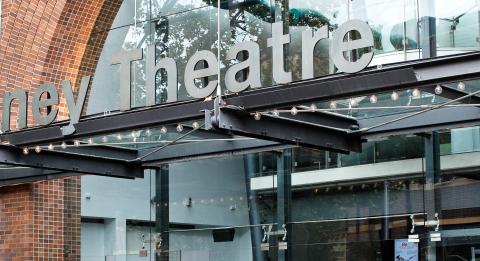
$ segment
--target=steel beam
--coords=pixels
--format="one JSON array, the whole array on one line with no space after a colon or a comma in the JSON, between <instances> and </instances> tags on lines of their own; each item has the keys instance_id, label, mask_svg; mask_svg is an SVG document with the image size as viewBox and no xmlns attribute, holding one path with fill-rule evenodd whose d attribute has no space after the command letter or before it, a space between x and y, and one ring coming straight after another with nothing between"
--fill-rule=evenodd
<instances>
[{"instance_id":1,"label":"steel beam","mask_svg":"<svg viewBox=\"0 0 480 261\"><path fill-rule=\"evenodd\" d=\"M288 118L268 115L262 115L261 120L255 120L251 114L238 108L215 106L214 110L206 112L205 123L206 128L221 132L283 143L317 149L322 149L344 153L348 153L352 151L361 152L361 141L360 136L349 134L350 129L341 129L324 126L309 122L305 122ZM352 126L354 130L358 129L358 125L350 125L350 118L348 126ZM336 121L343 121L344 117L339 117Z\"/></svg>"},{"instance_id":2,"label":"steel beam","mask_svg":"<svg viewBox=\"0 0 480 261\"><path fill-rule=\"evenodd\" d=\"M480 108L476 107L450 107L446 108L441 108L388 124L369 130L361 135L366 139L370 138L411 133L421 133L428 132L440 129L455 128L474 126L480 124ZM391 121L413 113L411 112L405 112L392 115L373 117L359 120L359 124L361 129L367 128Z\"/></svg>"},{"instance_id":3,"label":"steel beam","mask_svg":"<svg viewBox=\"0 0 480 261\"><path fill-rule=\"evenodd\" d=\"M226 140L202 142L196 142L171 145L165 149L157 151L146 157L142 161L142 166L157 166L161 164L168 163L177 162L223 156L228 155L235 155L266 151L283 149L293 147L290 145L285 145L276 142L252 139L240 140ZM139 156L141 157L152 152L155 149L147 149L139 151Z\"/></svg>"},{"instance_id":4,"label":"steel beam","mask_svg":"<svg viewBox=\"0 0 480 261\"><path fill-rule=\"evenodd\" d=\"M75 173L49 170L32 168L24 167L9 167L5 168L0 168L0 186L19 184L26 183L34 182L38 181L55 179L80 175L79 173Z\"/></svg>"},{"instance_id":5,"label":"steel beam","mask_svg":"<svg viewBox=\"0 0 480 261\"><path fill-rule=\"evenodd\" d=\"M28 154L23 154L21 150L11 146L0 146L0 164L14 166L38 168L46 170L50 170L86 174L91 174L103 176L108 176L126 178L143 178L143 169L139 164L131 163L123 160L106 158L55 151L43 151L40 153L31 152Z\"/></svg>"},{"instance_id":6,"label":"steel beam","mask_svg":"<svg viewBox=\"0 0 480 261\"><path fill-rule=\"evenodd\" d=\"M414 87L424 87L453 81L474 79L480 77L480 52L473 52L464 54L386 65L381 69L371 68L356 74L337 74L315 79L288 84L281 86L258 89L224 97L225 104L243 107L248 112L303 104L311 102L318 102L339 99ZM1 139L15 145L39 144L69 139L75 139L108 133L177 123L194 120L202 120L204 110L213 110L213 101L202 99L165 105L161 105L108 115L100 115L84 118L75 126L76 130L75 134L68 136L62 136L61 128L68 123L63 122L45 127L41 127L3 134Z\"/></svg>"},{"instance_id":7,"label":"steel beam","mask_svg":"<svg viewBox=\"0 0 480 261\"><path fill-rule=\"evenodd\" d=\"M463 97L469 94L467 92L452 88L445 85L441 85L442 89L442 94L436 94L447 99L454 100ZM472 97L460 101L461 103L470 104L480 104L480 97L478 96L472 96ZM428 86L421 89L423 90L430 93L435 94L435 90L436 86L431 85L433 86Z\"/></svg>"}]
</instances>

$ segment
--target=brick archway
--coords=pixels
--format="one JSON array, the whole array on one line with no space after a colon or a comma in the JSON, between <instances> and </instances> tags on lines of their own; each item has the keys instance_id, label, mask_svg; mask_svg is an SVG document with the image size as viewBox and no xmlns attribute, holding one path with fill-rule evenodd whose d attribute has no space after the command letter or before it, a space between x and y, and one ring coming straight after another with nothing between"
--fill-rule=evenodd
<instances>
[{"instance_id":1,"label":"brick archway","mask_svg":"<svg viewBox=\"0 0 480 261\"><path fill-rule=\"evenodd\" d=\"M62 80L70 80L78 85L79 79L83 76L93 74L107 34L99 34L92 40L95 34L109 29L123 0L13 0L2 2L2 31L0 43L0 92L21 88L28 91L45 82L52 82L58 87ZM0 256L2 260L80 260L80 179L76 177L56 180L51 180L21 185L0 187ZM68 111L62 94L61 97L59 119L65 119ZM28 126L35 126L33 120L29 117Z\"/></svg>"}]
</instances>

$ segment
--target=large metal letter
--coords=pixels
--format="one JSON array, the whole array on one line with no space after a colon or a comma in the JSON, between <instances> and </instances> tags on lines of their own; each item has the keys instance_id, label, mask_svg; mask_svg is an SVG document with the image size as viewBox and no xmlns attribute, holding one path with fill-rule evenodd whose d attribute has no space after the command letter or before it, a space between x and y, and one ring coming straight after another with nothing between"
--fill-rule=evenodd
<instances>
[{"instance_id":1,"label":"large metal letter","mask_svg":"<svg viewBox=\"0 0 480 261\"><path fill-rule=\"evenodd\" d=\"M28 96L26 90L16 89L11 93L5 92L3 102L2 125L2 131L5 132L10 130L10 123L11 105L14 99L18 99L18 112L17 116L18 128L22 129L27 127L27 106Z\"/></svg>"},{"instance_id":2,"label":"large metal letter","mask_svg":"<svg viewBox=\"0 0 480 261\"><path fill-rule=\"evenodd\" d=\"M75 102L73 91L70 81L62 81L62 88L66 101L69 111L70 122L69 125L62 128L62 134L67 135L74 134L75 130L74 124L78 123L84 106L86 97L90 82L91 78L90 76L86 76L81 79L80 89L77 96L77 101Z\"/></svg>"},{"instance_id":3,"label":"large metal letter","mask_svg":"<svg viewBox=\"0 0 480 261\"><path fill-rule=\"evenodd\" d=\"M292 72L285 72L285 68L284 45L290 43L290 34L283 34L283 22L281 21L272 24L272 38L267 38L267 46L272 47L273 65L273 78L275 82L279 84L284 84L292 82Z\"/></svg>"},{"instance_id":4,"label":"large metal letter","mask_svg":"<svg viewBox=\"0 0 480 261\"><path fill-rule=\"evenodd\" d=\"M156 104L156 81L155 81L157 73L162 69L165 69L167 76L167 102L173 102L178 100L178 84L177 65L175 61L171 58L163 58L156 64L155 45L149 45L147 48L147 62L146 67L147 71L146 82L146 105L151 106Z\"/></svg>"},{"instance_id":5,"label":"large metal letter","mask_svg":"<svg viewBox=\"0 0 480 261\"><path fill-rule=\"evenodd\" d=\"M58 113L58 109L56 106L55 108L51 107L51 110L47 112L47 115L43 115L41 111L42 108L49 107L54 105L58 105L59 101L59 95L57 90L54 85L50 83L46 83L39 86L34 94L32 104L32 111L33 117L35 121L42 125L46 125L52 123L55 119ZM47 98L42 100L42 94L47 92Z\"/></svg>"},{"instance_id":6,"label":"large metal letter","mask_svg":"<svg viewBox=\"0 0 480 261\"><path fill-rule=\"evenodd\" d=\"M371 47L374 45L374 38L373 33L368 24L358 19L354 19L346 22L340 26L333 36L330 53L332 59L339 70L348 73L355 73L362 70L368 66L373 58L373 50L367 53L363 53L362 57L354 61L349 61L345 58L344 53L359 49ZM347 41L344 41L345 36L352 31L357 31L360 35L360 39L354 40L347 39Z\"/></svg>"},{"instance_id":7,"label":"large metal letter","mask_svg":"<svg viewBox=\"0 0 480 261\"><path fill-rule=\"evenodd\" d=\"M314 68L313 57L314 51L316 46L320 40L325 39L329 37L328 26L323 26L317 30L312 30L308 29L308 30L302 32L302 79L304 80L314 78Z\"/></svg>"},{"instance_id":8,"label":"large metal letter","mask_svg":"<svg viewBox=\"0 0 480 261\"><path fill-rule=\"evenodd\" d=\"M261 87L260 68L260 49L258 44L254 42L244 42L238 44L234 46L227 52L226 57L227 60L232 60L237 59L238 54L243 51L248 51L248 59L232 66L227 70L225 78L226 88L233 92L241 92L249 87L254 88ZM237 81L236 77L237 73L248 68L249 70L247 79L241 82Z\"/></svg>"},{"instance_id":9,"label":"large metal letter","mask_svg":"<svg viewBox=\"0 0 480 261\"><path fill-rule=\"evenodd\" d=\"M123 50L119 53L115 55L111 58L111 65L120 64L120 110L125 111L131 109L131 63L134 61L143 59L143 51L140 47L139 49L135 49L127 51Z\"/></svg>"},{"instance_id":10,"label":"large metal letter","mask_svg":"<svg viewBox=\"0 0 480 261\"><path fill-rule=\"evenodd\" d=\"M207 97L212 94L215 90L217 86L218 80L214 80L210 81L206 86L202 88L198 88L195 82L196 79L201 78L217 75L218 68L216 55L209 51L203 50L195 53L189 60L186 67L184 76L186 89L190 96L194 98L202 98ZM195 66L201 61L205 61L207 64L205 69L201 69L195 70Z\"/></svg>"}]
</instances>

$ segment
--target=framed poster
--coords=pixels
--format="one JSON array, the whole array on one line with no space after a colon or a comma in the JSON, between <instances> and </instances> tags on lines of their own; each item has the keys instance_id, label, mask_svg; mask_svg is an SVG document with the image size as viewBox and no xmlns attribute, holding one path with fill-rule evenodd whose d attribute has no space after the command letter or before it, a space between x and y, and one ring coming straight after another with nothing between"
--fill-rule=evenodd
<instances>
[{"instance_id":1,"label":"framed poster","mask_svg":"<svg viewBox=\"0 0 480 261\"><path fill-rule=\"evenodd\" d=\"M414 242L408 242L408 239L396 239L395 242L394 261L418 261L419 252L418 243Z\"/></svg>"}]
</instances>

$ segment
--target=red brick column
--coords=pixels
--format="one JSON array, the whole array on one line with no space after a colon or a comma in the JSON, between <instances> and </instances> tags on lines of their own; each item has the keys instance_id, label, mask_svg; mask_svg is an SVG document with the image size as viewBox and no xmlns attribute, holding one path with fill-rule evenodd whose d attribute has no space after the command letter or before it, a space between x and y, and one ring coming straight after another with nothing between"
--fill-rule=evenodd
<instances>
[{"instance_id":1,"label":"red brick column","mask_svg":"<svg viewBox=\"0 0 480 261\"><path fill-rule=\"evenodd\" d=\"M0 43L0 93L18 88L29 90L30 101L32 95L31 91L43 82L50 82L55 84L60 93L60 84L62 80L71 80L77 88L81 77L93 74L107 34L101 32L109 29L123 0L10 0L2 2L2 29ZM0 261L50 260L80 260L80 178L76 177L12 186L0 187ZM65 119L68 114L63 95L61 97L59 119ZM13 107L12 128L15 129L15 109ZM35 126L29 110L29 126Z\"/></svg>"}]
</instances>

